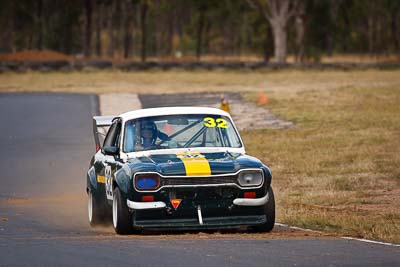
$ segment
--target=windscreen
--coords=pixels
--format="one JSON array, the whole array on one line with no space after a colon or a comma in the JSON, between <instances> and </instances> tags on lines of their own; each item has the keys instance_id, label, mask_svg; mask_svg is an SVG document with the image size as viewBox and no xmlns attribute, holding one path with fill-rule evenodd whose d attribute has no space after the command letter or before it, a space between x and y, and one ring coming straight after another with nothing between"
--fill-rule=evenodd
<instances>
[{"instance_id":1,"label":"windscreen","mask_svg":"<svg viewBox=\"0 0 400 267\"><path fill-rule=\"evenodd\" d=\"M130 152L160 149L185 148L208 147L227 147L238 148L242 146L238 135L229 118L225 116L202 114L194 114L192 115L175 115L148 117L133 120L126 122L125 128L123 148L124 152Z\"/></svg>"}]
</instances>

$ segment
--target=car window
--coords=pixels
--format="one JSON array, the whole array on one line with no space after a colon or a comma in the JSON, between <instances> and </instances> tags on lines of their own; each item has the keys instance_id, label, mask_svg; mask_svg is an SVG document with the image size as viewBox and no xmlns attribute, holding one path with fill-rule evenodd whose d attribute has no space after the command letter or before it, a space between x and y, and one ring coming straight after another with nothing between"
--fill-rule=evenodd
<instances>
[{"instance_id":1,"label":"car window","mask_svg":"<svg viewBox=\"0 0 400 267\"><path fill-rule=\"evenodd\" d=\"M135 123L127 123L125 127L125 138L124 147L123 151L128 152L134 152L135 150Z\"/></svg>"},{"instance_id":2,"label":"car window","mask_svg":"<svg viewBox=\"0 0 400 267\"><path fill-rule=\"evenodd\" d=\"M203 147L229 147L238 148L242 146L239 136L229 118L225 116L204 114L187 114L185 115L170 115L150 117L137 119L126 122L125 129L123 147L124 152L132 152L146 150L174 148Z\"/></svg>"},{"instance_id":3,"label":"car window","mask_svg":"<svg viewBox=\"0 0 400 267\"><path fill-rule=\"evenodd\" d=\"M111 126L106 136L103 146L119 146L120 140L121 127L121 123L119 121L115 121Z\"/></svg>"}]
</instances>

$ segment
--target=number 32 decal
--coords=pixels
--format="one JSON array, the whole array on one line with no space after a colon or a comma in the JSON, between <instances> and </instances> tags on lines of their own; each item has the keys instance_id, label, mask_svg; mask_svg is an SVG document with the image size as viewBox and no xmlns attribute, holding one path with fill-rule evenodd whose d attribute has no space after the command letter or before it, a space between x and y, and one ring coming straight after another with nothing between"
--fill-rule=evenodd
<instances>
[{"instance_id":1,"label":"number 32 decal","mask_svg":"<svg viewBox=\"0 0 400 267\"><path fill-rule=\"evenodd\" d=\"M228 128L227 120L220 118L215 119L210 117L206 117L202 120L204 121L204 126L207 127L211 128L215 127L222 128Z\"/></svg>"}]
</instances>

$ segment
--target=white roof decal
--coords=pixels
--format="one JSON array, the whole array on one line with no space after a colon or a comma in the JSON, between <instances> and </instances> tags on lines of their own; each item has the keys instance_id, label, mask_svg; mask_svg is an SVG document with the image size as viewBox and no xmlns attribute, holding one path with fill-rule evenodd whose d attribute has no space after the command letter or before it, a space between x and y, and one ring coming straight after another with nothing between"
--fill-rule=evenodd
<instances>
[{"instance_id":1,"label":"white roof decal","mask_svg":"<svg viewBox=\"0 0 400 267\"><path fill-rule=\"evenodd\" d=\"M161 108L155 108L141 109L124 113L119 115L124 121L138 118L165 115L190 114L202 114L219 115L223 116L232 117L228 113L222 110L216 108L200 107L163 107Z\"/></svg>"}]
</instances>

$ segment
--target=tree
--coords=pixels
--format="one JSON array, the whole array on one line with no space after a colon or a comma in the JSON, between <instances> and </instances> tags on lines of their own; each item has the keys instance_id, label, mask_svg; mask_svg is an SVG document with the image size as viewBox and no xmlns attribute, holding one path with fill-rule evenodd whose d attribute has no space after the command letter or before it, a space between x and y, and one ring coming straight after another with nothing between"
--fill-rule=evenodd
<instances>
[{"instance_id":1,"label":"tree","mask_svg":"<svg viewBox=\"0 0 400 267\"><path fill-rule=\"evenodd\" d=\"M394 0L387 0L386 3L387 9L390 10L390 31L391 39L393 39L394 47L395 52L400 52L400 1Z\"/></svg>"},{"instance_id":2,"label":"tree","mask_svg":"<svg viewBox=\"0 0 400 267\"><path fill-rule=\"evenodd\" d=\"M274 39L274 52L275 58L278 63L285 63L287 55L287 27L289 19L294 15L298 4L298 0L247 0L250 6L259 11L269 24L271 25Z\"/></svg>"},{"instance_id":3,"label":"tree","mask_svg":"<svg viewBox=\"0 0 400 267\"><path fill-rule=\"evenodd\" d=\"M334 36L337 30L336 31L336 27L338 12L339 8L342 0L331 0L328 7L329 9L329 27L330 25L327 35L326 33L327 51L328 56L332 56L333 55L334 43Z\"/></svg>"},{"instance_id":4,"label":"tree","mask_svg":"<svg viewBox=\"0 0 400 267\"><path fill-rule=\"evenodd\" d=\"M201 5L200 5L198 9L199 13L199 17L198 21L196 37L197 40L196 45L196 57L199 62L201 54L202 42L203 30L205 22L205 14L207 10L207 5L205 4Z\"/></svg>"},{"instance_id":5,"label":"tree","mask_svg":"<svg viewBox=\"0 0 400 267\"><path fill-rule=\"evenodd\" d=\"M130 56L132 48L132 44L131 39L132 41L133 24L134 18L133 20L134 10L136 3L131 1L132 0L123 0L123 5L122 12L124 16L123 21L124 19L124 38L123 42L124 46L124 58L128 58Z\"/></svg>"},{"instance_id":6,"label":"tree","mask_svg":"<svg viewBox=\"0 0 400 267\"><path fill-rule=\"evenodd\" d=\"M96 54L99 58L101 55L102 48L101 37L101 31L103 19L103 4L101 0L94 0L95 20L95 46Z\"/></svg>"},{"instance_id":7,"label":"tree","mask_svg":"<svg viewBox=\"0 0 400 267\"><path fill-rule=\"evenodd\" d=\"M148 4L147 0L143 0L141 3L140 17L141 27L141 61L144 62L146 61L147 53L147 18Z\"/></svg>"},{"instance_id":8,"label":"tree","mask_svg":"<svg viewBox=\"0 0 400 267\"><path fill-rule=\"evenodd\" d=\"M43 50L43 12L43 0L38 0L37 3L37 16L38 32L37 49L39 50Z\"/></svg>"},{"instance_id":9,"label":"tree","mask_svg":"<svg viewBox=\"0 0 400 267\"><path fill-rule=\"evenodd\" d=\"M304 38L305 40L305 1L301 1L297 7L295 11L295 29L296 33L295 44L296 50L295 61L298 63L303 63L305 55Z\"/></svg>"},{"instance_id":10,"label":"tree","mask_svg":"<svg viewBox=\"0 0 400 267\"><path fill-rule=\"evenodd\" d=\"M85 57L90 57L91 55L91 47L92 27L92 13L93 5L92 0L85 0L86 21L85 30L85 36L84 53Z\"/></svg>"},{"instance_id":11,"label":"tree","mask_svg":"<svg viewBox=\"0 0 400 267\"><path fill-rule=\"evenodd\" d=\"M110 5L108 9L108 32L109 38L108 55L110 58L114 57L115 41L114 27L115 23L114 24L116 5L116 0L110 0Z\"/></svg>"}]
</instances>

